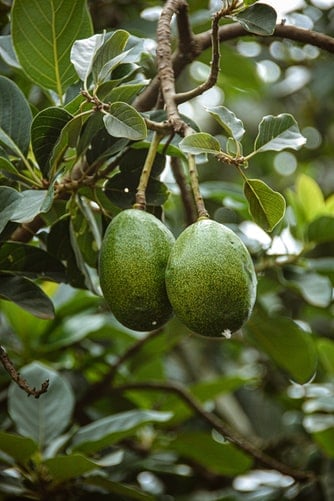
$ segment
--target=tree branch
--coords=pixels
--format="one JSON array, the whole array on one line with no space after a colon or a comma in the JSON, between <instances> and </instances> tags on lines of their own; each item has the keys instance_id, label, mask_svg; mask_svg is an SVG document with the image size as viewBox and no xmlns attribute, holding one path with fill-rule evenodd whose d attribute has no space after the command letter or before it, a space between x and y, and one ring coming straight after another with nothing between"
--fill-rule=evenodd
<instances>
[{"instance_id":1,"label":"tree branch","mask_svg":"<svg viewBox=\"0 0 334 501\"><path fill-rule=\"evenodd\" d=\"M334 53L334 38L324 34L294 26L278 24L272 36L266 37L266 39L281 38L312 45L330 53ZM178 50L172 55L172 62L175 79L179 76L186 66L195 60L197 56L210 47L211 43L211 30L198 34L194 36L193 45L197 50L189 53L185 60L185 55ZM151 108L155 101L159 90L159 79L158 76L153 79L149 85L134 102L135 107L140 111L146 111ZM220 43L244 36L262 38L245 30L238 22L219 27L219 39Z\"/></svg>"},{"instance_id":2,"label":"tree branch","mask_svg":"<svg viewBox=\"0 0 334 501\"><path fill-rule=\"evenodd\" d=\"M49 379L45 380L41 385L41 388L37 390L34 386L33 389L27 382L19 373L15 368L12 362L6 352L4 348L0 345L0 360L4 368L7 372L13 381L22 389L26 392L28 396L33 395L37 400L42 394L47 392L49 385Z\"/></svg>"},{"instance_id":3,"label":"tree branch","mask_svg":"<svg viewBox=\"0 0 334 501\"><path fill-rule=\"evenodd\" d=\"M162 391L176 394L191 409L203 420L227 439L257 460L263 465L276 470L284 474L292 477L296 480L303 481L315 480L315 475L311 472L297 470L269 456L239 435L226 423L221 420L214 414L205 410L199 401L182 385L176 382L153 382L135 383L130 383L114 387L111 391L117 391L124 392L128 390L145 390Z\"/></svg>"}]
</instances>

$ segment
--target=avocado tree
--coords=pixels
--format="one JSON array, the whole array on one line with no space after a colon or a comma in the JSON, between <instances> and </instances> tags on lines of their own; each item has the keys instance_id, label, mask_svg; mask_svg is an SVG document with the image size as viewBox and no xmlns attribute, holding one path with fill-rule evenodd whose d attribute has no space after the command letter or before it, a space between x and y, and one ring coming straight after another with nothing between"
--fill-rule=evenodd
<instances>
[{"instance_id":1,"label":"avocado tree","mask_svg":"<svg viewBox=\"0 0 334 501\"><path fill-rule=\"evenodd\" d=\"M333 499L334 417L333 251L334 231L333 122L333 2L303 1L283 18L270 4L250 0L112 1L0 0L0 357L1 362L0 499L28 499L211 500ZM197 231L208 224L213 230L205 237ZM147 314L156 307L154 320Z\"/></svg>"}]
</instances>

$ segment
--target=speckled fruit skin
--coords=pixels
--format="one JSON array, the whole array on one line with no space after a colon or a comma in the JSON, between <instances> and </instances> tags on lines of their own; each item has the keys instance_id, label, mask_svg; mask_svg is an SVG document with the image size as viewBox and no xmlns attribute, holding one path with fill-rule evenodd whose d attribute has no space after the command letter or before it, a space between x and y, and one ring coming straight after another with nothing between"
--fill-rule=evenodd
<instances>
[{"instance_id":1,"label":"speckled fruit skin","mask_svg":"<svg viewBox=\"0 0 334 501\"><path fill-rule=\"evenodd\" d=\"M99 262L99 269L100 283L103 294L113 313L120 323L131 329L141 331L149 331L157 328L164 324L172 315L172 309L167 296L164 278L167 261L172 247L175 241L174 236L164 224L150 213L137 209L127 209L118 214L111 222L106 231L101 248Z\"/></svg>"},{"instance_id":2,"label":"speckled fruit skin","mask_svg":"<svg viewBox=\"0 0 334 501\"><path fill-rule=\"evenodd\" d=\"M198 221L187 228L180 234L171 252L166 269L166 286L169 299L173 307L175 314L188 328L201 335L212 337L228 337L234 332L241 328L251 314L255 302L257 281L253 263L248 250L240 239L232 230L217 222L207 219Z\"/></svg>"}]
</instances>

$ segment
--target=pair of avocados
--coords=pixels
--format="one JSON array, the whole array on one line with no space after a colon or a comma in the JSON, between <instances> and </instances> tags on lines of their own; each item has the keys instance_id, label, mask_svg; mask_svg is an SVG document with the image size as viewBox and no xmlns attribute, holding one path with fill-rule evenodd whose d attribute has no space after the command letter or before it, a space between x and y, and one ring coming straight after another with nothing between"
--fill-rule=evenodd
<instances>
[{"instance_id":1,"label":"pair of avocados","mask_svg":"<svg viewBox=\"0 0 334 501\"><path fill-rule=\"evenodd\" d=\"M173 313L191 330L201 335L213 337L228 337L240 328L250 316L255 302L257 281L252 260L246 247L240 239L233 231L221 224L207 218L199 220L185 229L176 240L168 228L152 214L134 208L124 210L113 219L106 230L100 253L99 273L102 292L114 315L121 323L131 329L142 331L148 331L158 328L167 322Z\"/></svg>"}]
</instances>

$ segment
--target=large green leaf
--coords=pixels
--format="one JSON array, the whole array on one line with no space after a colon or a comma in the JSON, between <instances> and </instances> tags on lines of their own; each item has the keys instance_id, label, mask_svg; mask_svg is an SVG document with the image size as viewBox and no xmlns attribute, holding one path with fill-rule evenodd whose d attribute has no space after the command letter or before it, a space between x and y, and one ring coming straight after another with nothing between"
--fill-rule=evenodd
<instances>
[{"instance_id":1,"label":"large green leaf","mask_svg":"<svg viewBox=\"0 0 334 501\"><path fill-rule=\"evenodd\" d=\"M24 156L27 153L30 141L30 127L32 119L31 111L28 103L22 92L17 85L6 77L0 76L0 127L1 131L0 138L0 143L2 147L8 150L12 153L17 154L19 150Z\"/></svg>"},{"instance_id":2,"label":"large green leaf","mask_svg":"<svg viewBox=\"0 0 334 501\"><path fill-rule=\"evenodd\" d=\"M13 458L20 464L24 463L37 451L38 447L37 443L32 439L27 437L23 437L12 433L8 433L4 431L0 431L0 450Z\"/></svg>"},{"instance_id":3,"label":"large green leaf","mask_svg":"<svg viewBox=\"0 0 334 501\"><path fill-rule=\"evenodd\" d=\"M319 355L319 358L324 368L329 375L334 376L334 342L332 339L320 338L317 342L317 347Z\"/></svg>"},{"instance_id":4,"label":"large green leaf","mask_svg":"<svg viewBox=\"0 0 334 501\"><path fill-rule=\"evenodd\" d=\"M123 102L115 102L110 105L108 113L104 115L103 119L106 129L111 136L126 138L132 140L137 140L144 139L147 135L147 131L146 124L142 116L131 106Z\"/></svg>"},{"instance_id":5,"label":"large green leaf","mask_svg":"<svg viewBox=\"0 0 334 501\"><path fill-rule=\"evenodd\" d=\"M298 149L305 144L306 140L299 130L298 124L292 115L284 113L277 116L268 115L263 118L259 125L259 129L254 146L254 153L266 151L280 151L287 148Z\"/></svg>"},{"instance_id":6,"label":"large green leaf","mask_svg":"<svg viewBox=\"0 0 334 501\"><path fill-rule=\"evenodd\" d=\"M63 281L65 280L65 270L63 264L58 260L40 248L27 244L16 242L4 242L0 248L0 273L20 274L32 278L41 278L46 280Z\"/></svg>"},{"instance_id":7,"label":"large green leaf","mask_svg":"<svg viewBox=\"0 0 334 501\"><path fill-rule=\"evenodd\" d=\"M221 151L221 147L219 141L214 137L210 134L203 132L198 132L200 133L195 133L184 138L179 144L180 149L184 152L195 155L200 154L212 154L217 155Z\"/></svg>"},{"instance_id":8,"label":"large green leaf","mask_svg":"<svg viewBox=\"0 0 334 501\"><path fill-rule=\"evenodd\" d=\"M15 211L18 202L21 196L19 192L14 189L10 187L5 186L1 186L0 189L0 233L2 232L6 225L11 219L12 215Z\"/></svg>"},{"instance_id":9,"label":"large green leaf","mask_svg":"<svg viewBox=\"0 0 334 501\"><path fill-rule=\"evenodd\" d=\"M41 395L38 399L30 398L14 383L10 385L8 397L8 411L17 428L18 432L25 436L31 437L39 444L41 448L48 444L62 433L69 425L73 409L74 401L74 397L73 392L68 382L55 371L37 362L34 362L22 368L21 373L31 387L39 388L45 380L49 379L49 387L47 392Z\"/></svg>"},{"instance_id":10,"label":"large green leaf","mask_svg":"<svg viewBox=\"0 0 334 501\"><path fill-rule=\"evenodd\" d=\"M273 7L269 5L258 3L260 4L255 4L246 9L242 11L234 17L246 30L252 33L263 36L272 35L275 29L276 25L277 18L277 14Z\"/></svg>"},{"instance_id":11,"label":"large green leaf","mask_svg":"<svg viewBox=\"0 0 334 501\"><path fill-rule=\"evenodd\" d=\"M88 36L92 34L92 28L86 1L82 0L63 1L53 0L15 0L12 9L12 34L14 47L19 61L22 67L31 80L42 87L55 91L61 100L67 87L75 81L77 77L74 68L70 62L70 55L71 47L75 40Z\"/></svg>"},{"instance_id":12,"label":"large green leaf","mask_svg":"<svg viewBox=\"0 0 334 501\"><path fill-rule=\"evenodd\" d=\"M0 209L7 199L10 205L4 206L4 210L0 217L0 232L8 221L12 221L20 223L29 222L33 220L35 216L41 213L46 212L50 209L52 202L52 197L50 197L50 192L46 190L27 190L20 192L8 187L0 187Z\"/></svg>"},{"instance_id":13,"label":"large green leaf","mask_svg":"<svg viewBox=\"0 0 334 501\"><path fill-rule=\"evenodd\" d=\"M247 179L244 184L244 192L249 204L249 210L255 222L264 229L270 233L282 219L285 213L286 203L284 197L279 193L273 190L265 183L261 180L257 179Z\"/></svg>"},{"instance_id":14,"label":"large green leaf","mask_svg":"<svg viewBox=\"0 0 334 501\"><path fill-rule=\"evenodd\" d=\"M103 418L83 427L81 427L73 439L72 445L74 450L79 450L85 452L94 452L111 445L128 436L132 436L138 428L146 424L153 423L166 422L171 418L172 414L168 412L163 412L143 410L134 410L117 414Z\"/></svg>"},{"instance_id":15,"label":"large green leaf","mask_svg":"<svg viewBox=\"0 0 334 501\"><path fill-rule=\"evenodd\" d=\"M190 459L198 463L203 467L208 470L219 475L234 476L245 472L252 466L252 462L251 458L237 448L232 444L227 442L220 443L214 440L209 433L198 431L190 432L178 433L177 437L168 445L171 449L176 451L184 458Z\"/></svg>"},{"instance_id":16,"label":"large green leaf","mask_svg":"<svg viewBox=\"0 0 334 501\"><path fill-rule=\"evenodd\" d=\"M44 176L48 177L50 166L49 162L51 157L52 151L59 137L62 130L70 119L72 118L72 115L62 108L56 107L51 107L43 110L36 115L32 123L31 138L33 151L40 168Z\"/></svg>"},{"instance_id":17,"label":"large green leaf","mask_svg":"<svg viewBox=\"0 0 334 501\"><path fill-rule=\"evenodd\" d=\"M60 455L48 459L43 463L55 482L63 482L67 480L81 476L90 471L100 468L100 463L92 460L79 453L75 453L67 455ZM108 466L113 466L117 464L121 461L123 454L114 454L114 460L112 463L108 462Z\"/></svg>"},{"instance_id":18,"label":"large green leaf","mask_svg":"<svg viewBox=\"0 0 334 501\"><path fill-rule=\"evenodd\" d=\"M54 318L54 310L52 302L46 294L37 285L27 278L19 276L1 275L0 278L0 298L2 298L13 302L30 313L42 319L50 319Z\"/></svg>"},{"instance_id":19,"label":"large green leaf","mask_svg":"<svg viewBox=\"0 0 334 501\"><path fill-rule=\"evenodd\" d=\"M317 364L317 354L313 340L311 335L300 328L294 321L289 318L276 316L269 316L262 311L256 310L253 315L244 328L248 338L257 349L262 350L270 356L278 366L287 372L290 378L300 384L308 382L313 376L316 370Z\"/></svg>"}]
</instances>

